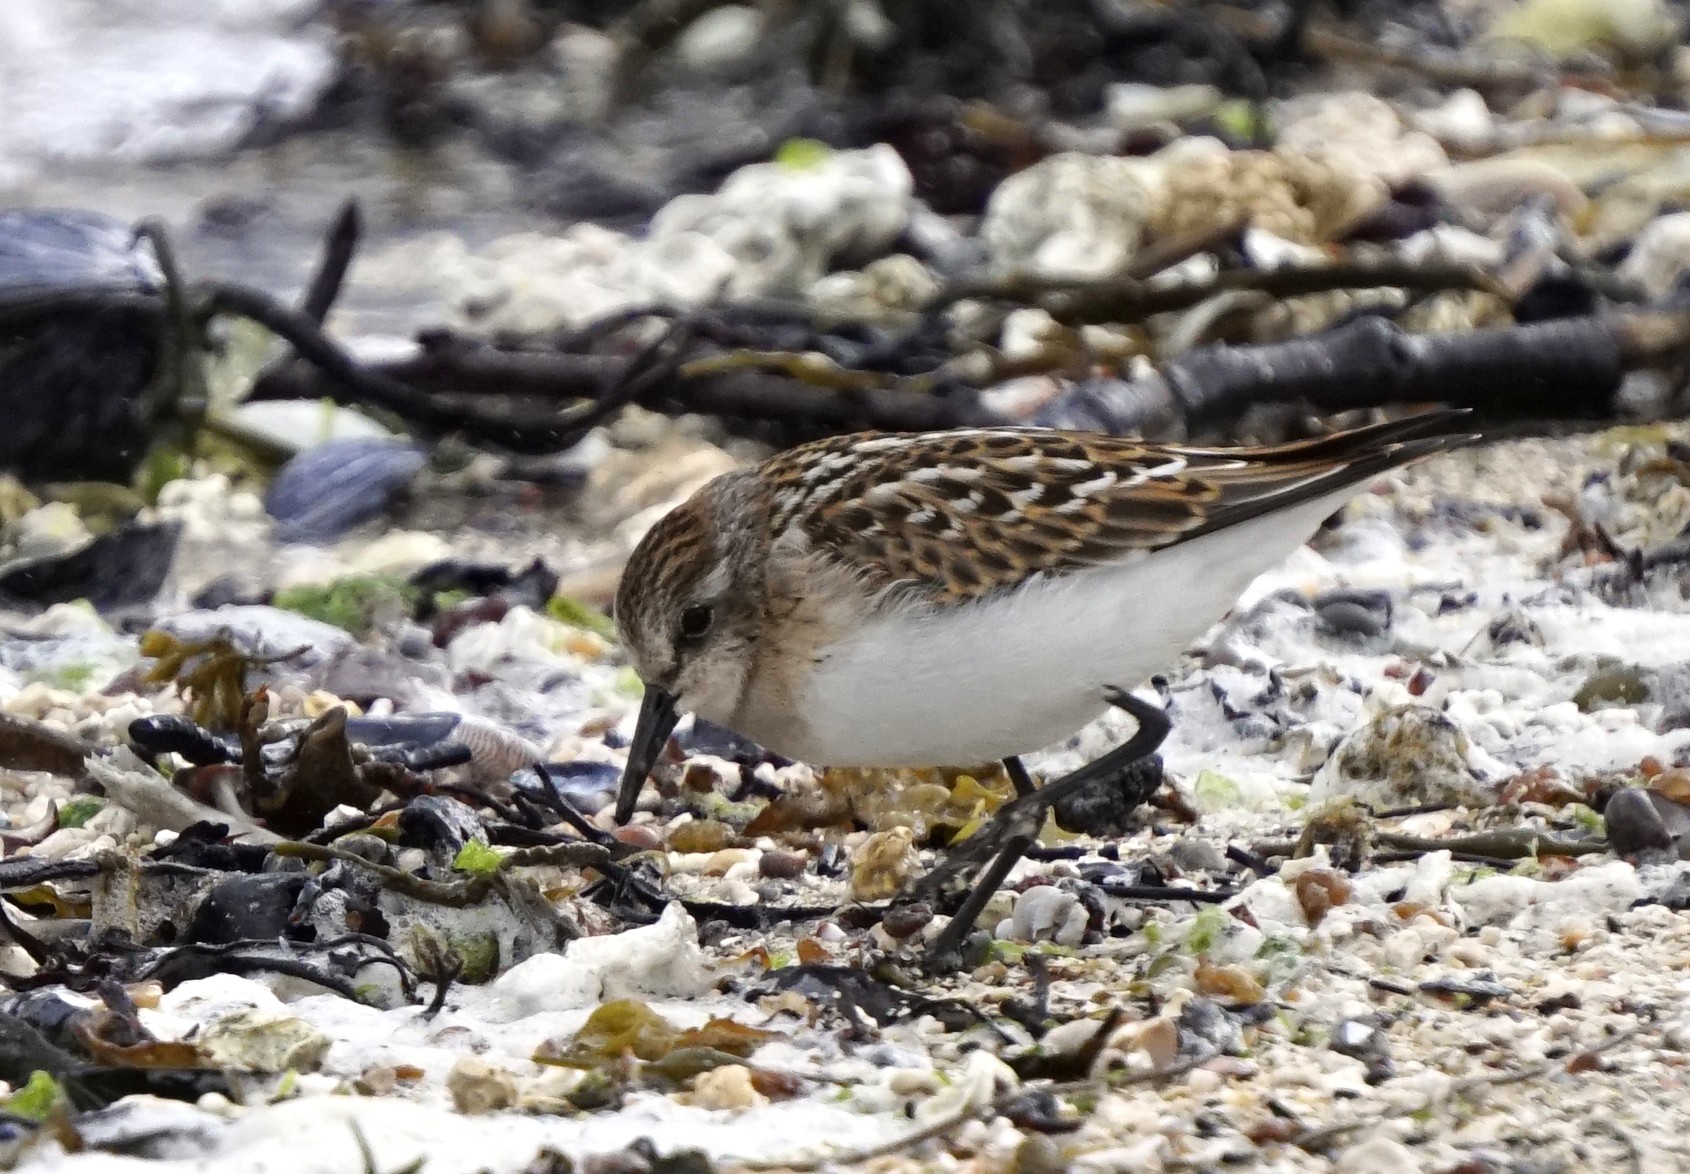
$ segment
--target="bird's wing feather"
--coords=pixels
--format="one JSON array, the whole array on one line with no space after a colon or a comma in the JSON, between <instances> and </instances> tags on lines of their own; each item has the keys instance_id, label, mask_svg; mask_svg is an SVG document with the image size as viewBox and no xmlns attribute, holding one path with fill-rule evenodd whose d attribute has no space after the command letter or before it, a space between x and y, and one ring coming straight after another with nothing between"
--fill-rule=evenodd
<instances>
[{"instance_id":1,"label":"bird's wing feather","mask_svg":"<svg viewBox=\"0 0 1690 1174\"><path fill-rule=\"evenodd\" d=\"M778 485L775 531L800 531L810 548L835 555L877 584L908 589L942 602L959 602L1015 586L1037 572L1056 574L1113 563L1338 490L1387 469L1464 441L1447 426L1462 413L1437 412L1288 444L1250 449L1215 449L1155 444L1101 435L1031 429L971 429L929 434L860 434L816 442L772 457L763 472Z\"/></svg>"}]
</instances>

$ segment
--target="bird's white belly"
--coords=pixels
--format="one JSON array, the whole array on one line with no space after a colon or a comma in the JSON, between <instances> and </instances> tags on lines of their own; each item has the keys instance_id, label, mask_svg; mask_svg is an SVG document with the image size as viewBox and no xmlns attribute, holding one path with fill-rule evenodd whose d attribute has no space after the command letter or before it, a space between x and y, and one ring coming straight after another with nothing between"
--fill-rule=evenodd
<instances>
[{"instance_id":1,"label":"bird's white belly","mask_svg":"<svg viewBox=\"0 0 1690 1174\"><path fill-rule=\"evenodd\" d=\"M1034 580L1011 594L953 608L908 607L872 618L828 650L802 694L808 743L782 751L813 764L872 766L967 765L1035 751L1062 741L1105 710L1104 687L1132 688L1172 664L1187 646L1227 612L1252 579L1294 551L1354 489L1188 541L1124 564Z\"/></svg>"}]
</instances>

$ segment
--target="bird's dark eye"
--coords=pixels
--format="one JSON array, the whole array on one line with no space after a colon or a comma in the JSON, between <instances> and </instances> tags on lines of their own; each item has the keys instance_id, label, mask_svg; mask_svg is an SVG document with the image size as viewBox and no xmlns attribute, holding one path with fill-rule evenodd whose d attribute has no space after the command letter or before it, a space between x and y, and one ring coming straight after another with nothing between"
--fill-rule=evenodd
<instances>
[{"instance_id":1,"label":"bird's dark eye","mask_svg":"<svg viewBox=\"0 0 1690 1174\"><path fill-rule=\"evenodd\" d=\"M707 634L713 622L713 611L708 605L694 605L686 608L679 614L678 631L681 638L689 640L697 640Z\"/></svg>"}]
</instances>

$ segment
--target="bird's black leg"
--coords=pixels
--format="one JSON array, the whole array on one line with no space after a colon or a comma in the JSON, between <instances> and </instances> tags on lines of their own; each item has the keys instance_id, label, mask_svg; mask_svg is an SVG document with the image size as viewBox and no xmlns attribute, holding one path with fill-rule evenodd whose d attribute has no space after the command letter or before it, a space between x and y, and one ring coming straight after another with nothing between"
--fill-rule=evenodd
<instances>
[{"instance_id":1,"label":"bird's black leg","mask_svg":"<svg viewBox=\"0 0 1690 1174\"><path fill-rule=\"evenodd\" d=\"M1026 796L1031 794L1036 788L1030 774L1017 756L1011 756L1003 759L1002 764L1018 796Z\"/></svg>"},{"instance_id":2,"label":"bird's black leg","mask_svg":"<svg viewBox=\"0 0 1690 1174\"><path fill-rule=\"evenodd\" d=\"M1113 687L1105 692L1109 703L1127 712L1138 722L1138 729L1126 743L1042 788L1023 792L1003 807L985 825L916 884L913 895L939 908L958 876L984 861L985 865L957 913L928 950L922 964L931 973L954 971L960 963L960 950L975 921L999 885L1037 837L1049 808L1064 798L1102 780L1113 778L1159 749L1172 726L1162 709Z\"/></svg>"}]
</instances>

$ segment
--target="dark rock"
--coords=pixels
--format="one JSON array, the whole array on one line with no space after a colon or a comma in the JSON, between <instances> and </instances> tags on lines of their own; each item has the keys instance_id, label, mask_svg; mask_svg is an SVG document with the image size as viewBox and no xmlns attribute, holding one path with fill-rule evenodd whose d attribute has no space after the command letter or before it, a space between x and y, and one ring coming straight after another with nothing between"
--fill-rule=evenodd
<instances>
[{"instance_id":1,"label":"dark rock","mask_svg":"<svg viewBox=\"0 0 1690 1174\"><path fill-rule=\"evenodd\" d=\"M144 603L156 597L172 565L181 527L175 521L153 524L132 522L74 551L17 564L0 573L0 605L25 611L84 598L97 609L104 610Z\"/></svg>"},{"instance_id":2,"label":"dark rock","mask_svg":"<svg viewBox=\"0 0 1690 1174\"><path fill-rule=\"evenodd\" d=\"M1522 643L1532 647L1541 647L1545 644L1542 632L1531 618L1521 611L1511 609L1498 614L1487 626L1485 634L1492 648L1497 649L1516 643Z\"/></svg>"},{"instance_id":3,"label":"dark rock","mask_svg":"<svg viewBox=\"0 0 1690 1174\"><path fill-rule=\"evenodd\" d=\"M675 737L687 754L707 754L733 762L754 764L763 760L765 753L762 748L727 727L696 717L688 729Z\"/></svg>"},{"instance_id":4,"label":"dark rock","mask_svg":"<svg viewBox=\"0 0 1690 1174\"><path fill-rule=\"evenodd\" d=\"M830 1007L849 1016L865 1014L884 1026L902 1017L913 1004L920 1001L916 995L884 982L857 968L815 964L803 964L781 968L768 974L766 989L776 991L794 991L819 1004Z\"/></svg>"},{"instance_id":5,"label":"dark rock","mask_svg":"<svg viewBox=\"0 0 1690 1174\"><path fill-rule=\"evenodd\" d=\"M1347 589L1337 589L1323 593L1312 601L1312 608L1324 632L1335 636L1369 638L1383 635L1391 625L1393 613L1392 601L1388 592Z\"/></svg>"},{"instance_id":6,"label":"dark rock","mask_svg":"<svg viewBox=\"0 0 1690 1174\"><path fill-rule=\"evenodd\" d=\"M1330 1043L1332 1050L1342 1055L1362 1061L1366 1069L1366 1082L1375 1085L1392 1078L1396 1074L1390 1054L1388 1036L1375 1025L1355 1019L1341 1021L1335 1028Z\"/></svg>"},{"instance_id":7,"label":"dark rock","mask_svg":"<svg viewBox=\"0 0 1690 1174\"><path fill-rule=\"evenodd\" d=\"M932 909L924 903L900 905L888 910L882 918L881 924L886 933L895 940L902 940L920 931L932 921L933 915Z\"/></svg>"},{"instance_id":8,"label":"dark rock","mask_svg":"<svg viewBox=\"0 0 1690 1174\"><path fill-rule=\"evenodd\" d=\"M1682 872L1673 878L1670 884L1656 897L1656 901L1667 909L1680 912L1690 910L1690 875Z\"/></svg>"},{"instance_id":9,"label":"dark rock","mask_svg":"<svg viewBox=\"0 0 1690 1174\"><path fill-rule=\"evenodd\" d=\"M193 595L190 601L192 608L213 609L227 605L258 604L266 600L268 594L240 573L231 572L217 577Z\"/></svg>"},{"instance_id":10,"label":"dark rock","mask_svg":"<svg viewBox=\"0 0 1690 1174\"><path fill-rule=\"evenodd\" d=\"M194 911L185 935L187 942L202 944L220 944L252 939L269 940L286 935L290 927L290 918L306 885L307 876L295 873L262 873L254 875L236 875L217 882Z\"/></svg>"},{"instance_id":11,"label":"dark rock","mask_svg":"<svg viewBox=\"0 0 1690 1174\"><path fill-rule=\"evenodd\" d=\"M1178 1020L1182 1053L1242 1055L1245 1047L1242 1023L1236 1014L1207 998L1195 998L1188 1002L1181 1011Z\"/></svg>"},{"instance_id":12,"label":"dark rock","mask_svg":"<svg viewBox=\"0 0 1690 1174\"><path fill-rule=\"evenodd\" d=\"M50 988L42 988L17 994L0 1001L0 1014L14 1016L26 1022L46 1039L60 1046L73 1046L75 1042L72 1025L77 1016L87 1010L84 1006L66 999L61 991Z\"/></svg>"},{"instance_id":13,"label":"dark rock","mask_svg":"<svg viewBox=\"0 0 1690 1174\"><path fill-rule=\"evenodd\" d=\"M1630 707L1649 699L1651 692L1645 673L1636 667L1624 665L1598 667L1588 676L1575 693L1573 699L1583 713L1614 705Z\"/></svg>"},{"instance_id":14,"label":"dark rock","mask_svg":"<svg viewBox=\"0 0 1690 1174\"><path fill-rule=\"evenodd\" d=\"M1158 754L1131 764L1115 779L1103 779L1056 803L1052 811L1057 825L1065 831L1108 839L1122 835L1135 826L1134 813L1161 786L1163 779L1163 762Z\"/></svg>"},{"instance_id":15,"label":"dark rock","mask_svg":"<svg viewBox=\"0 0 1690 1174\"><path fill-rule=\"evenodd\" d=\"M1680 851L1679 845L1690 838L1690 809L1661 794L1643 788L1627 787L1616 792L1609 798L1603 813L1605 830L1611 851L1620 856L1636 856L1647 852Z\"/></svg>"},{"instance_id":16,"label":"dark rock","mask_svg":"<svg viewBox=\"0 0 1690 1174\"><path fill-rule=\"evenodd\" d=\"M348 739L355 743L368 746L404 745L411 746L431 745L449 739L462 721L461 715L453 712L434 712L376 717L355 717L347 719L346 728Z\"/></svg>"},{"instance_id":17,"label":"dark rock","mask_svg":"<svg viewBox=\"0 0 1690 1174\"><path fill-rule=\"evenodd\" d=\"M27 479L128 481L148 447L152 427L162 409L145 395L155 373L163 321L158 272L145 245L136 242L130 225L99 214L74 210L0 211L0 404L8 424L0 434L0 468Z\"/></svg>"},{"instance_id":18,"label":"dark rock","mask_svg":"<svg viewBox=\"0 0 1690 1174\"><path fill-rule=\"evenodd\" d=\"M450 860L471 840L485 842L486 834L474 810L467 805L447 796L425 795L412 800L398 815L399 843L407 847L419 847Z\"/></svg>"},{"instance_id":19,"label":"dark rock","mask_svg":"<svg viewBox=\"0 0 1690 1174\"><path fill-rule=\"evenodd\" d=\"M1207 840L1191 838L1181 838L1174 841L1168 849L1168 861L1182 873L1203 872L1218 874L1228 871L1228 864L1220 849Z\"/></svg>"}]
</instances>

